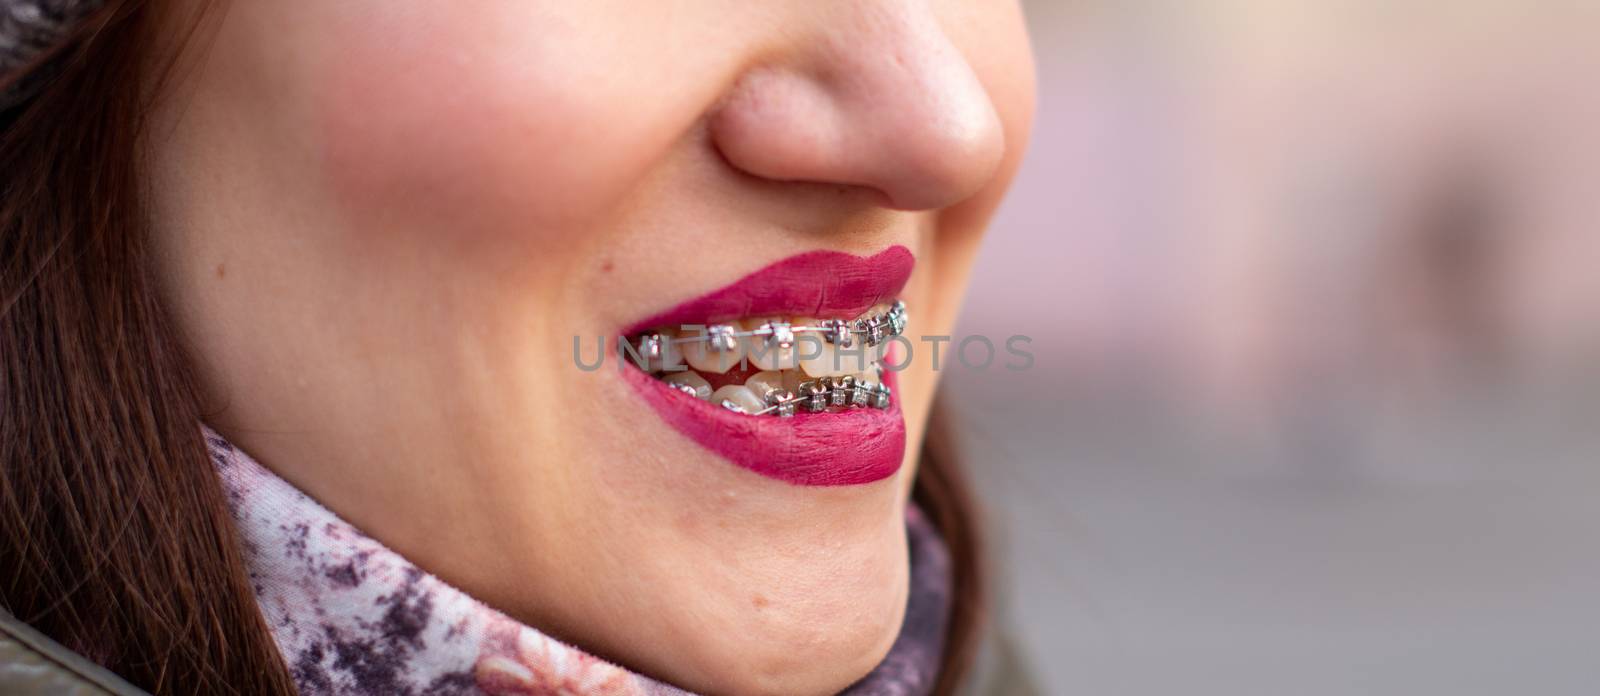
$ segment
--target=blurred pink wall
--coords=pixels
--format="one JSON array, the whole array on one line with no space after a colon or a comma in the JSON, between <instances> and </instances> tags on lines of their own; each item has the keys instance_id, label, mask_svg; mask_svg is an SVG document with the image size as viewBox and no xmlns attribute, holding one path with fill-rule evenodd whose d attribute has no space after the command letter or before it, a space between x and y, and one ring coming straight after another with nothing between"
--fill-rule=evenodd
<instances>
[{"instance_id":1,"label":"blurred pink wall","mask_svg":"<svg viewBox=\"0 0 1600 696\"><path fill-rule=\"evenodd\" d=\"M1073 694L1581 694L1600 684L1592 647L1600 644L1600 505L1600 166L1600 4L1514 1L1039 2L1027 3L1041 76L1036 134L1022 173L984 248L957 334L1032 335L1033 371L947 371L941 401L956 413L968 467L986 502L1000 578L1000 622L979 692Z\"/></svg>"}]
</instances>

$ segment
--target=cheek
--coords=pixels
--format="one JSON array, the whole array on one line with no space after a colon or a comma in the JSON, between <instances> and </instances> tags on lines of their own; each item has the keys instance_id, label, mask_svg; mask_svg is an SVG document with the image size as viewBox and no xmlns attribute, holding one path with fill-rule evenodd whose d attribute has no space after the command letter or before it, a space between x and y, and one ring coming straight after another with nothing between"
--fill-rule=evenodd
<instances>
[{"instance_id":1,"label":"cheek","mask_svg":"<svg viewBox=\"0 0 1600 696\"><path fill-rule=\"evenodd\" d=\"M498 39L481 25L497 20L492 13L453 13L439 9L436 16L407 15L385 21L364 17L338 30L314 97L325 173L337 205L353 216L357 226L384 230L425 229L433 233L470 235L514 229L522 236L581 220L614 203L646 159L624 155L649 144L648 122L619 123L614 114L638 112L606 91L591 88L591 77L571 65L605 65L606 56L582 54L557 32L546 32L538 41Z\"/></svg>"}]
</instances>

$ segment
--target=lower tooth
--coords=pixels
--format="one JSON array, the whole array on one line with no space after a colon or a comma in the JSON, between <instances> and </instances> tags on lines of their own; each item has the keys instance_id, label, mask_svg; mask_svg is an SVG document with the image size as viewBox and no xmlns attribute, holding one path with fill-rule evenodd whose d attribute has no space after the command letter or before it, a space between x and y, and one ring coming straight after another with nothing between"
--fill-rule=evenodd
<instances>
[{"instance_id":1,"label":"lower tooth","mask_svg":"<svg viewBox=\"0 0 1600 696\"><path fill-rule=\"evenodd\" d=\"M820 380L809 380L801 383L797 391L803 401L803 405L806 410L813 413L825 411L828 405L828 396L827 389Z\"/></svg>"},{"instance_id":2,"label":"lower tooth","mask_svg":"<svg viewBox=\"0 0 1600 696\"><path fill-rule=\"evenodd\" d=\"M767 407L764 400L748 387L740 385L725 385L712 393L710 400L713 404L738 412L753 414L761 411Z\"/></svg>"},{"instance_id":3,"label":"lower tooth","mask_svg":"<svg viewBox=\"0 0 1600 696\"><path fill-rule=\"evenodd\" d=\"M832 406L847 406L854 387L854 378L849 376L829 377L830 401Z\"/></svg>"},{"instance_id":4,"label":"lower tooth","mask_svg":"<svg viewBox=\"0 0 1600 696\"><path fill-rule=\"evenodd\" d=\"M851 404L855 406L867 406L874 390L874 386L860 381L857 381L852 391L851 400Z\"/></svg>"},{"instance_id":5,"label":"lower tooth","mask_svg":"<svg viewBox=\"0 0 1600 696\"><path fill-rule=\"evenodd\" d=\"M890 402L891 395L889 386L879 383L875 388L871 398L871 404L874 408L883 409L888 409Z\"/></svg>"},{"instance_id":6,"label":"lower tooth","mask_svg":"<svg viewBox=\"0 0 1600 696\"><path fill-rule=\"evenodd\" d=\"M700 400L710 400L713 391L709 382L698 374L688 370L680 372L668 373L663 379L663 381Z\"/></svg>"},{"instance_id":7,"label":"lower tooth","mask_svg":"<svg viewBox=\"0 0 1600 696\"><path fill-rule=\"evenodd\" d=\"M879 389L882 387L880 375L876 369L871 369L855 375L856 385L852 395L852 404L859 406L877 406Z\"/></svg>"},{"instance_id":8,"label":"lower tooth","mask_svg":"<svg viewBox=\"0 0 1600 696\"><path fill-rule=\"evenodd\" d=\"M776 414L780 417L791 417L795 415L796 407L796 398L793 392L786 390L779 389L768 394L766 398L767 405L776 408Z\"/></svg>"},{"instance_id":9,"label":"lower tooth","mask_svg":"<svg viewBox=\"0 0 1600 696\"><path fill-rule=\"evenodd\" d=\"M765 400L770 393L785 390L784 375L777 371L763 371L750 376L744 384L758 397Z\"/></svg>"},{"instance_id":10,"label":"lower tooth","mask_svg":"<svg viewBox=\"0 0 1600 696\"><path fill-rule=\"evenodd\" d=\"M870 372L862 374L802 380L792 371L766 371L751 376L744 385L727 385L713 391L705 378L692 371L668 374L662 378L664 382L690 395L737 413L789 417L800 411L819 413L828 411L830 407L888 409L892 400L889 387L881 382L881 375Z\"/></svg>"}]
</instances>

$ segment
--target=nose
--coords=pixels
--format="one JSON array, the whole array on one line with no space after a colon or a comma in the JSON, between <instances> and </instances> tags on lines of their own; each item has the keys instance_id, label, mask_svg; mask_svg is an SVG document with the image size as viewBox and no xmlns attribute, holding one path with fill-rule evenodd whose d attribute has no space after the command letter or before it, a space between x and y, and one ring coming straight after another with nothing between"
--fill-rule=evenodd
<instances>
[{"instance_id":1,"label":"nose","mask_svg":"<svg viewBox=\"0 0 1600 696\"><path fill-rule=\"evenodd\" d=\"M941 209L961 201L976 193L994 174L1004 154L1004 135L994 105L969 64L922 2L852 3L833 4L824 21L789 36L791 48L771 54L768 60L744 73L709 118L710 135L725 159L740 171L770 180L841 184L877 190L888 207L905 210Z\"/></svg>"}]
</instances>

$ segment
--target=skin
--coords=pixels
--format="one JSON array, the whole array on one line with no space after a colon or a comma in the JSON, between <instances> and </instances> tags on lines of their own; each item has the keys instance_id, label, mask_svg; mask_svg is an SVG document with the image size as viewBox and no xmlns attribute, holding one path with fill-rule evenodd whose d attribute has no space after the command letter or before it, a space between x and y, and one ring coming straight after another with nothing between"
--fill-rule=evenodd
<instances>
[{"instance_id":1,"label":"skin","mask_svg":"<svg viewBox=\"0 0 1600 696\"><path fill-rule=\"evenodd\" d=\"M422 567L500 610L589 651L688 689L717 693L834 693L875 667L898 633L908 587L903 513L937 378L921 356L900 379L911 444L905 466L891 479L852 488L805 488L767 479L722 462L655 418L613 371L583 372L572 365L572 335L602 335L795 253L826 248L866 255L902 243L919 258L906 292L914 335L950 333L978 241L1018 164L1033 114L1033 73L1019 8L991 0L844 2L435 2L283 0L221 3L206 15L158 97L148 140L152 214L166 294L187 334L207 394L210 424L287 480Z\"/></svg>"}]
</instances>

